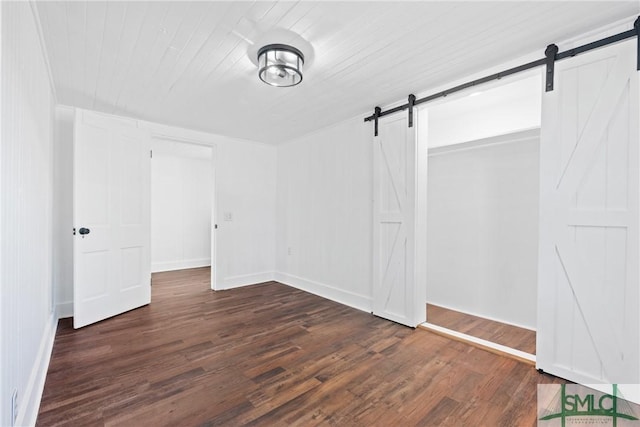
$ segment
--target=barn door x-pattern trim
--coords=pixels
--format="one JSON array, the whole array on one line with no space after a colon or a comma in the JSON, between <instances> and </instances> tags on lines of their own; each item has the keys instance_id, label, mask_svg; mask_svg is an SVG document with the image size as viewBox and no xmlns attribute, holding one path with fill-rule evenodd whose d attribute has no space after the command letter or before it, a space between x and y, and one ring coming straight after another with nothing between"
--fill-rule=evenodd
<instances>
[{"instance_id":1,"label":"barn door x-pattern trim","mask_svg":"<svg viewBox=\"0 0 640 427\"><path fill-rule=\"evenodd\" d=\"M424 290L419 287L425 285L418 279L415 266L416 252L416 186L417 156L419 144L416 137L416 128L407 128L407 117L397 117L379 122L379 136L374 138L373 168L374 180L374 221L373 244L373 313L381 317L409 326L414 327L424 320L424 313L421 314L419 305L425 306Z\"/></svg>"},{"instance_id":2,"label":"barn door x-pattern trim","mask_svg":"<svg viewBox=\"0 0 640 427\"><path fill-rule=\"evenodd\" d=\"M397 269L403 267L404 261L401 257L406 255L407 232L403 213L403 209L406 205L407 195L406 183L402 183L400 175L398 171L401 169L399 160L396 152L389 148L385 148L385 143L382 139L378 141L380 147L381 157L383 159L395 199L398 205L398 212L392 213L381 214L380 222L388 224L398 224L393 241L388 259L383 272L382 277L381 284L389 284L386 295L384 298L383 310L388 307L393 291L398 284ZM394 273L395 277L389 277Z\"/></svg>"},{"instance_id":3,"label":"barn door x-pattern trim","mask_svg":"<svg viewBox=\"0 0 640 427\"><path fill-rule=\"evenodd\" d=\"M601 90L601 96L590 114L594 119L587 121L578 138L575 148L566 164L556 187L560 192L569 195L577 190L583 178L587 175L600 148L605 141L604 137L609 124L617 112L624 90L628 88L629 72L633 64L630 57L619 54ZM621 348L624 340L618 328L613 325L610 318L600 315L601 309L587 293L591 289L597 289L596 277L585 272L579 266L585 264L586 260L582 262L576 257L577 249L564 233L559 235L559 241L556 247L556 254L566 277L566 283L570 286L576 305L585 324L594 348L599 358L606 376L608 367L616 366L618 362L609 351L602 351L601 349ZM588 211L591 221L583 216L580 226L603 227L613 226L610 221L614 219L605 209L601 211ZM571 219L579 219L581 210L571 209L567 211L567 223L573 226ZM619 220L628 219L628 215L620 212L616 219L618 227L626 227L628 222ZM596 321L605 323L605 329L600 325L594 325Z\"/></svg>"},{"instance_id":4,"label":"barn door x-pattern trim","mask_svg":"<svg viewBox=\"0 0 640 427\"><path fill-rule=\"evenodd\" d=\"M577 382L634 383L639 382L638 295L638 203L640 187L638 171L638 99L637 77L631 43L627 42L562 64L556 94L546 95L543 129L546 133L541 150L541 188L542 198L540 295L538 367ZM544 307L553 303L553 312Z\"/></svg>"}]
</instances>

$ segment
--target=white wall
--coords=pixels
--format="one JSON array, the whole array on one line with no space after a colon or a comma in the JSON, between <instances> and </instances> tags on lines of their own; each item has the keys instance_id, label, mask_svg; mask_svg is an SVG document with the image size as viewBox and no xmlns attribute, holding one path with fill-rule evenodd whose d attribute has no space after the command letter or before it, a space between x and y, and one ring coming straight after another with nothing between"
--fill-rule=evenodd
<instances>
[{"instance_id":1,"label":"white wall","mask_svg":"<svg viewBox=\"0 0 640 427\"><path fill-rule=\"evenodd\" d=\"M52 132L54 96L34 14L30 4L25 2L1 2L1 79L0 94L2 114L0 158L0 183L0 251L2 255L0 266L0 354L0 425L8 426L13 424L10 407L12 391L17 389L18 405L17 425L27 425L35 423L57 322L53 309L52 280Z\"/></svg>"},{"instance_id":2,"label":"white wall","mask_svg":"<svg viewBox=\"0 0 640 427\"><path fill-rule=\"evenodd\" d=\"M278 215L277 280L367 311L371 311L371 283L372 183L371 179L372 151L372 127L362 123L362 117L357 117L295 140L278 147Z\"/></svg>"},{"instance_id":3,"label":"white wall","mask_svg":"<svg viewBox=\"0 0 640 427\"><path fill-rule=\"evenodd\" d=\"M199 267L211 265L211 231L213 183L212 148L210 147L175 142L162 139L153 139L151 144L153 152L151 168L151 268L153 272Z\"/></svg>"},{"instance_id":4,"label":"white wall","mask_svg":"<svg viewBox=\"0 0 640 427\"><path fill-rule=\"evenodd\" d=\"M428 170L428 221L427 302L533 329L536 325L539 184L539 131L531 131L430 150Z\"/></svg>"},{"instance_id":5,"label":"white wall","mask_svg":"<svg viewBox=\"0 0 640 427\"><path fill-rule=\"evenodd\" d=\"M437 147L486 138L494 136L507 134L527 129L539 128L541 120L541 77L539 71L532 74L526 72L527 78L512 79L509 83L495 87L470 89L467 94L452 100L442 99L440 103L428 107L429 113L428 140L429 147Z\"/></svg>"}]
</instances>

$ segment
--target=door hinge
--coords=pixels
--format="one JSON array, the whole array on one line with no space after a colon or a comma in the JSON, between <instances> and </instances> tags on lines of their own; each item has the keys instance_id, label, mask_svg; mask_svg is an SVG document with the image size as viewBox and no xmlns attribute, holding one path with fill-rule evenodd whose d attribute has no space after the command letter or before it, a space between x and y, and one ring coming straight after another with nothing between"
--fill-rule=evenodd
<instances>
[{"instance_id":1,"label":"door hinge","mask_svg":"<svg viewBox=\"0 0 640 427\"><path fill-rule=\"evenodd\" d=\"M214 224L214 229L218 229L218 224Z\"/></svg>"},{"instance_id":2,"label":"door hinge","mask_svg":"<svg viewBox=\"0 0 640 427\"><path fill-rule=\"evenodd\" d=\"M153 158L153 150L150 150L150 158Z\"/></svg>"}]
</instances>

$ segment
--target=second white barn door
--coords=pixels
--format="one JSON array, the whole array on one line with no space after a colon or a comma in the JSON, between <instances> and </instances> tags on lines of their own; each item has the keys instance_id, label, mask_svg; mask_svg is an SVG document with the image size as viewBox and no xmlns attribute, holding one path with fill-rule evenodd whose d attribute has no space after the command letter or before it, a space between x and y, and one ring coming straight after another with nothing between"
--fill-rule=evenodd
<instances>
[{"instance_id":1,"label":"second white barn door","mask_svg":"<svg viewBox=\"0 0 640 427\"><path fill-rule=\"evenodd\" d=\"M638 147L639 109L638 72L636 68L636 39L558 62L556 66L555 91L544 93L541 141L541 196L537 365L546 372L583 384L638 384L640 377L639 260L639 152Z\"/></svg>"},{"instance_id":2,"label":"second white barn door","mask_svg":"<svg viewBox=\"0 0 640 427\"><path fill-rule=\"evenodd\" d=\"M74 149L74 327L78 328L147 304L150 300L150 163L149 137L132 122L78 110L75 117Z\"/></svg>"},{"instance_id":3,"label":"second white barn door","mask_svg":"<svg viewBox=\"0 0 640 427\"><path fill-rule=\"evenodd\" d=\"M426 286L424 273L426 266L426 166L427 158L426 141L418 141L416 126L409 128L406 112L379 120L379 135L374 137L373 160L373 201L374 205L373 232L373 314L412 327L426 321Z\"/></svg>"}]
</instances>

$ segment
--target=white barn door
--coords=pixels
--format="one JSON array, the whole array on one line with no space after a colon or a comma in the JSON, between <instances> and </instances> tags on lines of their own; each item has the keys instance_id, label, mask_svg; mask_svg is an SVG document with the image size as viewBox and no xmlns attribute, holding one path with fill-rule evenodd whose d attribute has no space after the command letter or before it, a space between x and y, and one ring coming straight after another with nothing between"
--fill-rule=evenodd
<instances>
[{"instance_id":1,"label":"white barn door","mask_svg":"<svg viewBox=\"0 0 640 427\"><path fill-rule=\"evenodd\" d=\"M373 233L373 314L412 327L426 321L426 174L427 156L426 141L419 141L417 137L417 124L409 128L406 113L399 113L389 118L379 119L379 136L374 137L373 162L373 199L374 204Z\"/></svg>"},{"instance_id":2,"label":"white barn door","mask_svg":"<svg viewBox=\"0 0 640 427\"><path fill-rule=\"evenodd\" d=\"M74 327L78 328L150 303L150 142L146 133L137 128L135 123L79 110L76 114L74 137Z\"/></svg>"},{"instance_id":3,"label":"white barn door","mask_svg":"<svg viewBox=\"0 0 640 427\"><path fill-rule=\"evenodd\" d=\"M583 384L636 384L640 382L639 253L639 145L638 74L636 67L636 43L635 39L556 63L555 90L543 94L543 116L541 136L541 190L537 366L546 372ZM626 395L634 390L633 386L620 388Z\"/></svg>"}]
</instances>

